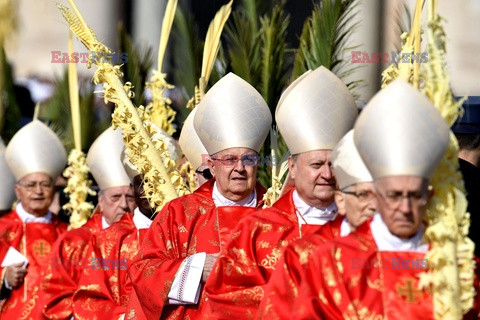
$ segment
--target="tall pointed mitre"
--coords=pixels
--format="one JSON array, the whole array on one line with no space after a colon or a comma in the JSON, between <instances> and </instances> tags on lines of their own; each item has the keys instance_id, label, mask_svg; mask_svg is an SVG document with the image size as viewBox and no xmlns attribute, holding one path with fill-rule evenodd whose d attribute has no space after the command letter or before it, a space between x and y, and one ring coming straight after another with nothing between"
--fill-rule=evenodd
<instances>
[{"instance_id":1,"label":"tall pointed mitre","mask_svg":"<svg viewBox=\"0 0 480 320\"><path fill-rule=\"evenodd\" d=\"M266 103L260 94L248 83L233 73L229 73L217 82L206 94L198 106L194 119L194 127L199 137L209 154L213 154L226 149L236 147L242 147L251 149L259 152L269 131L272 119L270 111Z\"/></svg>"},{"instance_id":2,"label":"tall pointed mitre","mask_svg":"<svg viewBox=\"0 0 480 320\"><path fill-rule=\"evenodd\" d=\"M175 139L171 136L165 131L158 126L153 123L149 123L150 126L154 127L155 133L151 138L152 142L156 143L160 139L162 139L167 148L167 150L171 160L172 160L176 163L179 161L181 153ZM137 167L130 160L124 147L121 153L121 161L124 167L126 173L131 180L136 176L140 174Z\"/></svg>"},{"instance_id":3,"label":"tall pointed mitre","mask_svg":"<svg viewBox=\"0 0 480 320\"><path fill-rule=\"evenodd\" d=\"M0 210L4 210L11 209L13 203L15 199L15 194L14 189L15 179L8 166L5 160L5 146L3 141L0 137L0 182L1 180L0 187Z\"/></svg>"},{"instance_id":4,"label":"tall pointed mitre","mask_svg":"<svg viewBox=\"0 0 480 320\"><path fill-rule=\"evenodd\" d=\"M121 155L124 145L121 131L120 129L114 130L111 126L99 136L90 147L87 157L87 163L93 176L101 191L112 187L127 186L130 184L130 180L124 169L121 159Z\"/></svg>"},{"instance_id":5,"label":"tall pointed mitre","mask_svg":"<svg viewBox=\"0 0 480 320\"><path fill-rule=\"evenodd\" d=\"M427 178L431 177L445 152L449 142L449 128L439 112L425 96L403 80L398 79L389 85L374 96L361 113L354 127L354 141L361 156L374 179L387 176L406 175L417 176Z\"/></svg>"},{"instance_id":6,"label":"tall pointed mitre","mask_svg":"<svg viewBox=\"0 0 480 320\"><path fill-rule=\"evenodd\" d=\"M308 71L290 85L283 94L276 108L276 121L280 131L291 153L296 154L316 150L332 150L336 144L353 126L358 113L355 102L350 92L343 82L325 67L322 66L313 71Z\"/></svg>"},{"instance_id":7,"label":"tall pointed mitre","mask_svg":"<svg viewBox=\"0 0 480 320\"><path fill-rule=\"evenodd\" d=\"M373 178L364 163L354 143L354 130L352 129L339 141L332 151L330 158L335 174L336 180L340 189L343 189L358 183L368 182L372 182Z\"/></svg>"},{"instance_id":8,"label":"tall pointed mitre","mask_svg":"<svg viewBox=\"0 0 480 320\"><path fill-rule=\"evenodd\" d=\"M179 139L179 143L181 148L187 159L191 164L194 170L198 169L201 165L207 165L204 160L208 154L207 150L202 143L194 127L194 118L198 108L194 108L190 113L186 119L182 128Z\"/></svg>"},{"instance_id":9,"label":"tall pointed mitre","mask_svg":"<svg viewBox=\"0 0 480 320\"><path fill-rule=\"evenodd\" d=\"M44 173L50 176L54 180L60 175L67 162L67 154L60 140L54 132L44 124L38 120L34 120L20 129L13 137L6 148L5 155L6 161L17 181L21 179L26 175L32 173Z\"/></svg>"}]
</instances>

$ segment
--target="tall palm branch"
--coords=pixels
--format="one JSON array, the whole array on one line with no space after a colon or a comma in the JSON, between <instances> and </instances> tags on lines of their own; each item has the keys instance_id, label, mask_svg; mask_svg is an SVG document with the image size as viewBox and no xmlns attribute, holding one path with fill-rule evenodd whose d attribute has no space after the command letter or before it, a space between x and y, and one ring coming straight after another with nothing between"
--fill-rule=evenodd
<instances>
[{"instance_id":1,"label":"tall palm branch","mask_svg":"<svg viewBox=\"0 0 480 320\"><path fill-rule=\"evenodd\" d=\"M300 44L296 54L292 76L292 81L309 69L313 70L320 66L324 66L336 74L339 78L344 79L360 67L351 64L348 60L342 59L345 50L351 50L356 47L348 47L350 38L359 23L350 24L354 9L358 5L359 1L355 0L335 0L333 1L322 1L318 4L315 4L312 14L305 23L299 40ZM360 81L353 81L346 84L348 88L352 90L359 86Z\"/></svg>"}]
</instances>

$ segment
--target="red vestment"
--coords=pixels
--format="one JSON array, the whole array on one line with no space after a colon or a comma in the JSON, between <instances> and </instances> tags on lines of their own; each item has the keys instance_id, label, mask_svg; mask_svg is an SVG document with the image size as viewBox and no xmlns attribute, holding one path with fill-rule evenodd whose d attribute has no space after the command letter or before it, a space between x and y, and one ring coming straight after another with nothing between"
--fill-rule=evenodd
<instances>
[{"instance_id":1,"label":"red vestment","mask_svg":"<svg viewBox=\"0 0 480 320\"><path fill-rule=\"evenodd\" d=\"M137 302L134 307L131 302L127 309L126 319L192 319L200 317L204 306L205 298L202 291L198 305L167 305L168 295L175 275L185 258L194 254L202 252L209 254L219 253L229 239L231 232L241 218L254 212L255 208L234 206L216 208L212 196L214 178L203 185L193 193L171 201L160 211L149 229L140 249L139 260L134 262L129 268L128 273L130 278L128 282L132 284L136 296L131 300ZM260 207L264 191L261 186L257 184L257 203ZM137 303L141 302L141 311Z\"/></svg>"},{"instance_id":2,"label":"red vestment","mask_svg":"<svg viewBox=\"0 0 480 320\"><path fill-rule=\"evenodd\" d=\"M340 226L343 218L338 218L324 225L303 224L300 229L295 207L292 196L295 189L293 188L269 208L257 212L245 218L241 222L234 230L232 239L221 254L205 286L205 290L207 294L209 307L213 311L208 319L220 319L253 318L260 302L263 297L264 289L277 265L287 244L309 234L318 232L327 241L340 234Z\"/></svg>"},{"instance_id":3,"label":"red vestment","mask_svg":"<svg viewBox=\"0 0 480 320\"><path fill-rule=\"evenodd\" d=\"M89 266L89 261L86 256L88 243L92 234L102 231L102 213L96 212L82 227L67 232L60 237L55 243L50 254L49 261L41 289L41 298L44 300L43 305L43 316L47 319L61 319L70 320L73 314L72 297L78 286L81 273L83 268Z\"/></svg>"},{"instance_id":4,"label":"red vestment","mask_svg":"<svg viewBox=\"0 0 480 320\"><path fill-rule=\"evenodd\" d=\"M10 246L5 242L1 240L0 241L0 263L4 259L7 253Z\"/></svg>"},{"instance_id":5,"label":"red vestment","mask_svg":"<svg viewBox=\"0 0 480 320\"><path fill-rule=\"evenodd\" d=\"M137 254L141 243L148 229L142 229L138 230L132 220L133 215L128 213L122 216L121 220L114 224L110 227L92 236L89 246L90 266L84 269L80 279L78 288L73 297L73 306L75 319L118 319L120 315L124 314L126 306L128 302L128 294L125 288L125 279L127 271L129 265Z\"/></svg>"},{"instance_id":6,"label":"red vestment","mask_svg":"<svg viewBox=\"0 0 480 320\"><path fill-rule=\"evenodd\" d=\"M0 313L0 319L30 319L39 315L41 307L39 303L39 293L42 280L46 267L49 262L48 258L52 247L57 238L67 230L67 224L61 221L54 215L52 215L52 220L50 224L42 223L23 223L15 210L14 210L0 218L0 226L1 238L29 259L29 263L27 268L28 272L24 279L24 281L20 287L11 291L10 295L5 302Z\"/></svg>"},{"instance_id":7,"label":"red vestment","mask_svg":"<svg viewBox=\"0 0 480 320\"><path fill-rule=\"evenodd\" d=\"M428 289L418 290L419 274L427 271L428 263L423 252L396 252L379 251L371 232L369 223L365 223L348 236L325 243L315 235L311 235L287 246L279 266L272 276L266 290L264 299L259 308L257 318L262 319L429 319L434 319L432 298Z\"/></svg>"}]
</instances>

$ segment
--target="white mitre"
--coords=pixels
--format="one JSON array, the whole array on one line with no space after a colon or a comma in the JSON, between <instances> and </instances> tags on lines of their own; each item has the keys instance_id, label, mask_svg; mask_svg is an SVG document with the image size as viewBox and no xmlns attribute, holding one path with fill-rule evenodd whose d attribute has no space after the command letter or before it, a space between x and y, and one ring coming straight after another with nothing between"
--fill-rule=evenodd
<instances>
[{"instance_id":1,"label":"white mitre","mask_svg":"<svg viewBox=\"0 0 480 320\"><path fill-rule=\"evenodd\" d=\"M155 131L151 139L154 144L161 139L166 146L170 159L177 163L179 161L181 153L174 138L165 131L155 124L150 122L149 124ZM128 176L131 180L136 176L140 174L136 165L132 164L130 160L127 155L126 147L122 149L120 158L125 171Z\"/></svg>"},{"instance_id":2,"label":"white mitre","mask_svg":"<svg viewBox=\"0 0 480 320\"><path fill-rule=\"evenodd\" d=\"M34 120L23 127L13 136L8 145L5 152L5 158L8 165L16 180L18 181L28 174L35 173L45 173L54 180L61 174L67 163L67 155L65 149L57 135L47 126L38 120Z\"/></svg>"},{"instance_id":3,"label":"white mitre","mask_svg":"<svg viewBox=\"0 0 480 320\"><path fill-rule=\"evenodd\" d=\"M425 96L409 84L403 80L396 80L375 95L363 110L354 126L354 142L364 162L375 180L387 176L406 175L430 178L441 160L448 146L449 140L449 128L437 109Z\"/></svg>"},{"instance_id":4,"label":"white mitre","mask_svg":"<svg viewBox=\"0 0 480 320\"><path fill-rule=\"evenodd\" d=\"M182 128L179 139L179 143L181 148L187 159L191 164L194 170L198 169L201 165L207 165L204 160L208 158L208 153L206 149L203 145L195 129L193 124L195 115L197 111L197 107L190 112L190 113L186 119Z\"/></svg>"},{"instance_id":5,"label":"white mitre","mask_svg":"<svg viewBox=\"0 0 480 320\"><path fill-rule=\"evenodd\" d=\"M4 210L11 209L12 205L16 198L14 190L15 179L8 166L5 160L5 146L3 141L0 137L0 182L1 180L0 187L0 210Z\"/></svg>"},{"instance_id":6,"label":"white mitre","mask_svg":"<svg viewBox=\"0 0 480 320\"><path fill-rule=\"evenodd\" d=\"M114 130L111 126L99 136L97 138L91 146L88 152L87 159L87 163L93 176L101 191L112 187L126 186L130 186L130 180L124 169L121 159L121 155L124 145L121 130L119 129Z\"/></svg>"},{"instance_id":7,"label":"white mitre","mask_svg":"<svg viewBox=\"0 0 480 320\"><path fill-rule=\"evenodd\" d=\"M266 103L260 94L248 83L233 73L229 73L217 82L206 94L198 106L194 119L194 127L202 143L210 155L229 148L239 147L248 148L259 152L270 129L272 119L270 111Z\"/></svg>"},{"instance_id":8,"label":"white mitre","mask_svg":"<svg viewBox=\"0 0 480 320\"><path fill-rule=\"evenodd\" d=\"M276 122L283 137L292 155L315 150L332 150L336 144L353 126L358 114L355 102L350 92L343 82L325 67L322 66L313 71L308 71L292 83L284 92L276 108Z\"/></svg>"},{"instance_id":9,"label":"white mitre","mask_svg":"<svg viewBox=\"0 0 480 320\"><path fill-rule=\"evenodd\" d=\"M373 180L372 176L363 162L354 143L354 130L352 129L340 140L332 151L330 157L338 186L342 190L354 184L366 182L372 182Z\"/></svg>"}]
</instances>

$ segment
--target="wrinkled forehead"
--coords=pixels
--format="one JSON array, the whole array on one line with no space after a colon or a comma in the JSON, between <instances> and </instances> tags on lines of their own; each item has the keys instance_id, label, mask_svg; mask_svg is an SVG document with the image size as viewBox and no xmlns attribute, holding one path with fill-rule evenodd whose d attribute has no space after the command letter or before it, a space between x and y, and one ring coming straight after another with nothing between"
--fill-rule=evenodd
<instances>
[{"instance_id":1,"label":"wrinkled forehead","mask_svg":"<svg viewBox=\"0 0 480 320\"><path fill-rule=\"evenodd\" d=\"M18 181L23 183L34 182L52 182L52 178L47 174L42 172L38 172L36 173L30 173L22 177L22 178Z\"/></svg>"},{"instance_id":2,"label":"wrinkled forehead","mask_svg":"<svg viewBox=\"0 0 480 320\"><path fill-rule=\"evenodd\" d=\"M225 149L215 154L214 156L219 157L223 157L229 155L240 157L243 155L257 155L258 153L254 150L248 148L238 147L234 147L236 148L231 148Z\"/></svg>"},{"instance_id":3,"label":"wrinkled forehead","mask_svg":"<svg viewBox=\"0 0 480 320\"><path fill-rule=\"evenodd\" d=\"M429 181L428 179L423 177L417 176L387 176L385 177L379 178L375 181L375 185L377 190L386 191L415 191L424 190L428 189Z\"/></svg>"}]
</instances>

